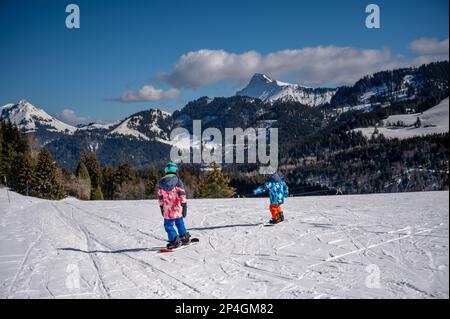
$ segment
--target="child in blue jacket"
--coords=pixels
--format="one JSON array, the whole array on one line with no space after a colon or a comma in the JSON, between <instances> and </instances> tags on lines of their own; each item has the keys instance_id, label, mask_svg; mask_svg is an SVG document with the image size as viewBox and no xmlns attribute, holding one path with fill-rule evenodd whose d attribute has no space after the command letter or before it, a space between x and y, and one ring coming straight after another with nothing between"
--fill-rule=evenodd
<instances>
[{"instance_id":1,"label":"child in blue jacket","mask_svg":"<svg viewBox=\"0 0 450 319\"><path fill-rule=\"evenodd\" d=\"M280 205L284 204L284 198L289 195L289 191L286 184L276 172L268 178L264 185L257 188L254 192L255 195L263 193L269 191L270 204L269 209L273 218L268 223L275 224L284 221L284 214Z\"/></svg>"}]
</instances>

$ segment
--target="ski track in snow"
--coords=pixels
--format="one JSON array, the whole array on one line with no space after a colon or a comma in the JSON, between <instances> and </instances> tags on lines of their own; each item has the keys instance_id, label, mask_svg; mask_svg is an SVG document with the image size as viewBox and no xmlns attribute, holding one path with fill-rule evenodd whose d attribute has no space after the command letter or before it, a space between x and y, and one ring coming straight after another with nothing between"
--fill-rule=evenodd
<instances>
[{"instance_id":1,"label":"ski track in snow","mask_svg":"<svg viewBox=\"0 0 450 319\"><path fill-rule=\"evenodd\" d=\"M262 227L270 217L267 199L249 199L189 200L189 210L186 225L194 237L201 238L197 245L169 254L158 254L158 250L165 245L166 235L156 201L80 201L70 198L60 201L49 201L17 195L0 189L0 298L445 298L449 298L448 192L439 192L288 198L284 207L287 222L273 227ZM371 288L366 283L374 266L379 272L379 286Z\"/></svg>"}]
</instances>

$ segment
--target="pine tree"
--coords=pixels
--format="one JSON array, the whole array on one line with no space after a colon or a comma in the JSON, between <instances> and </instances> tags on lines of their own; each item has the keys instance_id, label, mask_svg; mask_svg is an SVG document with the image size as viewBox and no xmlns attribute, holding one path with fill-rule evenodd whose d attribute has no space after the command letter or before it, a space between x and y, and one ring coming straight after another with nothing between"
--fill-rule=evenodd
<instances>
[{"instance_id":1,"label":"pine tree","mask_svg":"<svg viewBox=\"0 0 450 319\"><path fill-rule=\"evenodd\" d=\"M129 163L120 163L114 175L113 180L114 188L114 192L113 199L127 199L130 191L132 191L131 186L135 179L135 174L132 168Z\"/></svg>"},{"instance_id":2,"label":"pine tree","mask_svg":"<svg viewBox=\"0 0 450 319\"><path fill-rule=\"evenodd\" d=\"M90 176L87 168L85 164L81 161L80 161L78 165L76 170L77 184L77 197L83 200L89 200L91 197L91 189L92 189Z\"/></svg>"},{"instance_id":3,"label":"pine tree","mask_svg":"<svg viewBox=\"0 0 450 319\"><path fill-rule=\"evenodd\" d=\"M63 188L58 179L58 174L57 167L50 153L47 149L42 149L39 153L37 158L37 162L35 170L35 175L33 179L31 189L32 195L37 197L49 199L60 199L64 197L64 192Z\"/></svg>"},{"instance_id":4,"label":"pine tree","mask_svg":"<svg viewBox=\"0 0 450 319\"><path fill-rule=\"evenodd\" d=\"M34 176L34 169L33 160L29 152L19 153L15 156L11 165L11 183L10 187L15 191L21 194L26 195L30 195L30 189Z\"/></svg>"},{"instance_id":5,"label":"pine tree","mask_svg":"<svg viewBox=\"0 0 450 319\"><path fill-rule=\"evenodd\" d=\"M158 183L159 179L158 173L155 167L152 167L150 170L149 175L146 182L145 189L145 194L147 197L154 198L155 196L156 187Z\"/></svg>"},{"instance_id":6,"label":"pine tree","mask_svg":"<svg viewBox=\"0 0 450 319\"><path fill-rule=\"evenodd\" d=\"M7 122L2 122L1 126L2 136L2 141L0 167L0 177L2 181L9 185L12 177L11 172L11 167L14 158L18 153L22 149L21 144L20 134L16 126L9 121Z\"/></svg>"},{"instance_id":7,"label":"pine tree","mask_svg":"<svg viewBox=\"0 0 450 319\"><path fill-rule=\"evenodd\" d=\"M97 189L97 188L101 187L102 181L102 175L101 168L95 153L91 153L89 155L87 152L83 152L81 159L81 160L86 166L87 170L88 170L91 182L91 197L93 197L94 193Z\"/></svg>"},{"instance_id":8,"label":"pine tree","mask_svg":"<svg viewBox=\"0 0 450 319\"><path fill-rule=\"evenodd\" d=\"M0 115L0 185L4 184L3 176L5 168L4 170L6 164L6 160L3 153L4 142L3 135L4 120Z\"/></svg>"},{"instance_id":9,"label":"pine tree","mask_svg":"<svg viewBox=\"0 0 450 319\"><path fill-rule=\"evenodd\" d=\"M91 195L91 200L104 200L104 197L101 189L100 186L96 186L98 187L94 190L93 195L92 197Z\"/></svg>"},{"instance_id":10,"label":"pine tree","mask_svg":"<svg viewBox=\"0 0 450 319\"><path fill-rule=\"evenodd\" d=\"M205 175L204 182L200 184L199 191L199 197L204 198L227 198L232 197L235 193L235 189L229 186L229 180L221 171L216 163L213 163L213 170L206 173Z\"/></svg>"},{"instance_id":11,"label":"pine tree","mask_svg":"<svg viewBox=\"0 0 450 319\"><path fill-rule=\"evenodd\" d=\"M102 171L102 182L103 180L102 187L102 191L104 195L104 198L110 200L114 199L114 194L116 190L114 182L115 170L111 165L107 165L109 166L104 167Z\"/></svg>"},{"instance_id":12,"label":"pine tree","mask_svg":"<svg viewBox=\"0 0 450 319\"><path fill-rule=\"evenodd\" d=\"M0 123L0 175L1 183L7 183L9 187L14 190L25 194L27 189L27 180L32 174L32 162L30 148L27 140L20 135L18 128L9 121L7 123L2 119Z\"/></svg>"},{"instance_id":13,"label":"pine tree","mask_svg":"<svg viewBox=\"0 0 450 319\"><path fill-rule=\"evenodd\" d=\"M134 177L134 173L132 168L129 163L121 163L118 167L114 176L114 182L118 185L120 185L127 182L133 181Z\"/></svg>"}]
</instances>

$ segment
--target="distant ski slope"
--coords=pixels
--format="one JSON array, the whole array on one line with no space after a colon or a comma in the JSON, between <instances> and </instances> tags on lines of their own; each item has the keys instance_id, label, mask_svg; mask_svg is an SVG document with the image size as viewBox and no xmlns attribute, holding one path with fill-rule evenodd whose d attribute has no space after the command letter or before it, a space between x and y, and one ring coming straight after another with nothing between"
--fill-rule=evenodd
<instances>
[{"instance_id":1,"label":"distant ski slope","mask_svg":"<svg viewBox=\"0 0 450 319\"><path fill-rule=\"evenodd\" d=\"M449 298L449 192L409 193L349 196L287 198L284 210L288 221L274 227L263 228L261 224L269 219L268 199L189 200L189 209L186 223L193 235L200 238L199 244L172 254L158 254L156 250L165 244L165 234L159 209L155 201L80 201L73 199L58 201L47 201L8 193L3 188L0 192L0 298L269 298Z\"/></svg>"},{"instance_id":2,"label":"distant ski slope","mask_svg":"<svg viewBox=\"0 0 450 319\"><path fill-rule=\"evenodd\" d=\"M378 128L379 133L383 134L386 138L397 138L402 139L424 135L449 132L449 97L442 101L442 102L421 114L413 114L389 116L385 121L384 119L385 126ZM375 127L369 127L367 128L358 128L354 131L362 131L363 134L370 137L374 133ZM417 119L419 117L422 125L419 129L413 126ZM392 125L398 122L398 121L403 122L406 127L396 127ZM387 122L392 126L386 127Z\"/></svg>"}]
</instances>

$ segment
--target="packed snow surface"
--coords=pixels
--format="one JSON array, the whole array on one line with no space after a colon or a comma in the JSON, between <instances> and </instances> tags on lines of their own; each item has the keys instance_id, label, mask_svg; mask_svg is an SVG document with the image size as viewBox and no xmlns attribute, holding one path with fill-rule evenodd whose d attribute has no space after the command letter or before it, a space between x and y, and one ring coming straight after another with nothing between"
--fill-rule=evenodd
<instances>
[{"instance_id":1,"label":"packed snow surface","mask_svg":"<svg viewBox=\"0 0 450 319\"><path fill-rule=\"evenodd\" d=\"M271 227L262 227L269 218L267 198L188 200L189 209L186 224L193 236L200 238L199 244L174 253L160 254L157 250L164 246L166 236L158 205L155 200L137 201L79 201L71 198L60 201L49 201L22 196L2 189L0 193L0 298L449 298L449 192L406 193L345 196L287 198L284 207L287 222Z\"/></svg>"}]
</instances>

